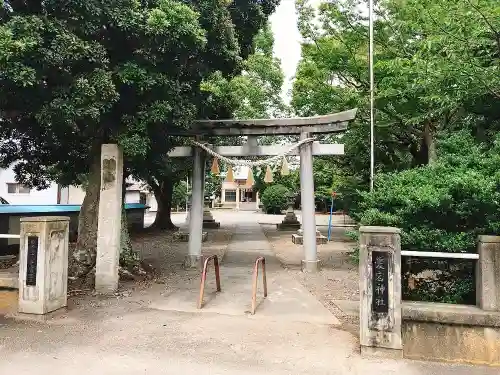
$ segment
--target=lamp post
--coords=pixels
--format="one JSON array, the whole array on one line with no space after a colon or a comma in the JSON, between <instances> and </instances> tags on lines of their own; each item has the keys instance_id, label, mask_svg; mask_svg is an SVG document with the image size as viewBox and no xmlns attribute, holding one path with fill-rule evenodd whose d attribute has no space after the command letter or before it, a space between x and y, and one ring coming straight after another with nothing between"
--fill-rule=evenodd
<instances>
[{"instance_id":1,"label":"lamp post","mask_svg":"<svg viewBox=\"0 0 500 375\"><path fill-rule=\"evenodd\" d=\"M374 5L373 0L369 0L369 65L370 87L370 191L373 191L374 187L374 121L374 73L373 64L374 42L373 17L373 9Z\"/></svg>"},{"instance_id":2,"label":"lamp post","mask_svg":"<svg viewBox=\"0 0 500 375\"><path fill-rule=\"evenodd\" d=\"M186 213L188 212L188 208L189 194L189 178L187 175L186 180L186 199L185 201Z\"/></svg>"}]
</instances>

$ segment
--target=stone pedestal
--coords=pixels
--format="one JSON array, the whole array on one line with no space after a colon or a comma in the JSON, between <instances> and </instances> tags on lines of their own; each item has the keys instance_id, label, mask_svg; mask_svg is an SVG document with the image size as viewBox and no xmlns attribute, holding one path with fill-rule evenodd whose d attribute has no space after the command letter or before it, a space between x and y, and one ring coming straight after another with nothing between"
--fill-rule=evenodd
<instances>
[{"instance_id":1,"label":"stone pedestal","mask_svg":"<svg viewBox=\"0 0 500 375\"><path fill-rule=\"evenodd\" d=\"M119 273L119 259L121 240L122 196L123 174L123 155L121 149L115 144L103 144L101 150L101 186L98 219L97 248L95 286L96 291L103 293L113 293L118 289Z\"/></svg>"},{"instance_id":2,"label":"stone pedestal","mask_svg":"<svg viewBox=\"0 0 500 375\"><path fill-rule=\"evenodd\" d=\"M360 227L360 297L361 301L360 312L360 336L361 352L366 354L396 357L402 357L402 332L401 291L401 254L400 229L389 227Z\"/></svg>"},{"instance_id":3,"label":"stone pedestal","mask_svg":"<svg viewBox=\"0 0 500 375\"><path fill-rule=\"evenodd\" d=\"M297 231L297 235L302 236L304 235L304 233L303 229L300 229ZM315 231L315 236L318 237L322 236L321 232L317 229Z\"/></svg>"},{"instance_id":4,"label":"stone pedestal","mask_svg":"<svg viewBox=\"0 0 500 375\"><path fill-rule=\"evenodd\" d=\"M293 210L293 207L289 207L283 220L282 223L277 224L277 229L280 230L296 230L300 229L301 225L298 220Z\"/></svg>"},{"instance_id":5,"label":"stone pedestal","mask_svg":"<svg viewBox=\"0 0 500 375\"><path fill-rule=\"evenodd\" d=\"M69 233L69 217L53 217L33 217L21 218L20 243L19 290L19 305L18 309L19 313L36 314L45 314L67 306L68 253Z\"/></svg>"},{"instance_id":6,"label":"stone pedestal","mask_svg":"<svg viewBox=\"0 0 500 375\"><path fill-rule=\"evenodd\" d=\"M303 229L298 229L297 234L293 234L292 237L292 241L294 244L301 245L303 244ZM327 237L323 236L319 230L316 230L316 243L317 245L329 243Z\"/></svg>"},{"instance_id":7,"label":"stone pedestal","mask_svg":"<svg viewBox=\"0 0 500 375\"><path fill-rule=\"evenodd\" d=\"M220 223L215 221L209 209L207 208L205 208L203 214L203 228L210 229L215 229L220 228Z\"/></svg>"},{"instance_id":8,"label":"stone pedestal","mask_svg":"<svg viewBox=\"0 0 500 375\"><path fill-rule=\"evenodd\" d=\"M478 247L479 260L476 264L476 292L477 306L486 311L500 311L500 236L479 236Z\"/></svg>"},{"instance_id":9,"label":"stone pedestal","mask_svg":"<svg viewBox=\"0 0 500 375\"><path fill-rule=\"evenodd\" d=\"M187 232L181 231L177 231L179 232L175 232L173 236L175 240L179 241L180 242L189 242L189 233ZM202 232L202 241L204 242L206 241L208 237L208 233L206 232Z\"/></svg>"}]
</instances>

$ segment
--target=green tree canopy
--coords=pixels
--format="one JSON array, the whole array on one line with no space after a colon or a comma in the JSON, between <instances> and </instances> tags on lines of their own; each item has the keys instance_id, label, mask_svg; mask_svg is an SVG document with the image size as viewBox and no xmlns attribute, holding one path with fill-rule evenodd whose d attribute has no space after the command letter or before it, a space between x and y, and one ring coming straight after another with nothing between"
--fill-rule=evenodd
<instances>
[{"instance_id":1,"label":"green tree canopy","mask_svg":"<svg viewBox=\"0 0 500 375\"><path fill-rule=\"evenodd\" d=\"M0 116L2 123L0 134L0 165L7 166L16 161L15 171L19 181L41 187L50 179L65 184L78 183L79 176L90 171L87 196L81 211L80 224L85 224L92 236L84 245L89 248L95 248L96 217L99 187L100 147L102 143L117 142L123 147L128 165L150 160L152 155L163 157L176 142L170 136L173 127L184 127L197 118L228 115L225 103L211 101L209 93L201 89L201 83L216 72L227 78L236 75L242 70L242 60L252 52L252 40L277 5L277 0L239 0L232 2L201 0L187 2L174 0L147 0L59 1L51 0L40 2L7 0L1 14L0 33ZM79 226L79 241L86 237Z\"/></svg>"},{"instance_id":2,"label":"green tree canopy","mask_svg":"<svg viewBox=\"0 0 500 375\"><path fill-rule=\"evenodd\" d=\"M89 169L92 151L102 143L119 141L128 156L145 155L150 148L168 149L167 138L172 127L185 126L198 116L210 115L220 109L205 104L207 95L200 90L200 83L216 71L224 75L236 75L242 67L241 61L251 50L250 43L276 5L276 1L237 1L228 5L222 2L208 0L189 3L171 0L136 1L132 0L109 0L96 2L71 2L48 1L40 3L13 1L8 2L11 11L4 12L0 29L2 48L0 53L2 129L0 154L4 165L17 160L23 160L15 167L20 180L31 184L40 185L56 171L70 183L76 179L75 174Z\"/></svg>"},{"instance_id":3,"label":"green tree canopy","mask_svg":"<svg viewBox=\"0 0 500 375\"><path fill-rule=\"evenodd\" d=\"M393 171L427 163L435 158L435 138L438 131L450 131L465 127L486 131L498 128L498 112L491 108L500 101L500 53L498 39L500 27L499 6L496 0L463 0L413 1L385 0L377 4L375 27L376 137L377 171ZM293 90L292 106L299 115L323 114L358 107L358 120L341 140L346 146L346 156L336 163L365 185L369 175L369 145L368 100L369 96L368 71L368 27L361 2L356 0L341 2L322 2L317 12L305 0L297 1L299 28L305 40L302 47L302 56Z\"/></svg>"},{"instance_id":4,"label":"green tree canopy","mask_svg":"<svg viewBox=\"0 0 500 375\"><path fill-rule=\"evenodd\" d=\"M201 89L205 97L203 106L207 111L212 109L211 118L229 117L234 118L259 118L276 116L284 111L284 105L280 96L283 79L280 63L273 55L274 38L269 26L266 23L253 39L252 52L241 64L242 71L238 75L225 77L219 70L201 82ZM190 159L180 159L168 158L164 150L158 148L153 145L145 156L140 155L131 163L132 172L135 176L148 182L155 194L156 199L160 202L155 221L153 225L160 228L174 228L170 218L172 185L177 181L184 180L192 170L192 163ZM207 194L220 195L220 179L207 172L206 181ZM206 140L215 145L226 144L236 145L243 141L241 137L232 138L212 137ZM169 141L174 145L191 145L185 139L170 137Z\"/></svg>"}]
</instances>

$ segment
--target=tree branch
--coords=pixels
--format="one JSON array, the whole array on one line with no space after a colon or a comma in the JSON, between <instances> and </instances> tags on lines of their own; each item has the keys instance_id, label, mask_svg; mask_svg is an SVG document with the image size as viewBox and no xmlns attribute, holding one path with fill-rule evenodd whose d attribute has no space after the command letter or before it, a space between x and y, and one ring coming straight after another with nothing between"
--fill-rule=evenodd
<instances>
[{"instance_id":1,"label":"tree branch","mask_svg":"<svg viewBox=\"0 0 500 375\"><path fill-rule=\"evenodd\" d=\"M474 10L476 10L480 15L496 37L496 39L499 55L500 53L500 32L494 28L490 21L489 20L486 16L480 9L477 5L473 4L471 0L466 0Z\"/></svg>"},{"instance_id":2,"label":"tree branch","mask_svg":"<svg viewBox=\"0 0 500 375\"><path fill-rule=\"evenodd\" d=\"M453 38L463 43L465 43L469 44L469 41L465 39L459 37L450 32L443 28L431 14L429 11L426 11L427 14L431 20L440 30L448 35Z\"/></svg>"}]
</instances>

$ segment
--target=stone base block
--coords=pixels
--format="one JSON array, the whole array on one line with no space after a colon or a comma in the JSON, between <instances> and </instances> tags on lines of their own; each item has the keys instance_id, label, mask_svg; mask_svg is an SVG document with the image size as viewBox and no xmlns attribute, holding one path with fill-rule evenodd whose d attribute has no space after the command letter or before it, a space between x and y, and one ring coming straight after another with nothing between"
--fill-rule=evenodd
<instances>
[{"instance_id":1,"label":"stone base block","mask_svg":"<svg viewBox=\"0 0 500 375\"><path fill-rule=\"evenodd\" d=\"M179 231L179 232L174 233L174 239L175 239L180 242L188 242L189 240L189 233L187 232L183 232ZM206 232L202 232L202 241L204 242L206 241L208 237L208 233Z\"/></svg>"},{"instance_id":2,"label":"stone base block","mask_svg":"<svg viewBox=\"0 0 500 375\"><path fill-rule=\"evenodd\" d=\"M36 322L43 323L55 320L60 318L64 318L68 312L68 307L63 307L56 310L42 315L36 314L31 314L18 312L16 313L7 314L6 317L13 320L17 321L32 322Z\"/></svg>"},{"instance_id":3,"label":"stone base block","mask_svg":"<svg viewBox=\"0 0 500 375\"><path fill-rule=\"evenodd\" d=\"M298 229L297 233L299 236L303 236L303 229ZM316 237L318 237L322 236L321 232L318 230L316 230Z\"/></svg>"},{"instance_id":4,"label":"stone base block","mask_svg":"<svg viewBox=\"0 0 500 375\"><path fill-rule=\"evenodd\" d=\"M382 358L395 359L403 359L403 350L399 349L393 349L377 347L373 347L361 345L361 356L372 357Z\"/></svg>"},{"instance_id":5,"label":"stone base block","mask_svg":"<svg viewBox=\"0 0 500 375\"><path fill-rule=\"evenodd\" d=\"M216 229L220 228L220 222L215 222L215 220L213 221L203 221L203 228L208 229Z\"/></svg>"},{"instance_id":6,"label":"stone base block","mask_svg":"<svg viewBox=\"0 0 500 375\"><path fill-rule=\"evenodd\" d=\"M319 270L319 260L314 261L310 261L302 260L301 265L302 271L305 272L318 272Z\"/></svg>"},{"instance_id":7,"label":"stone base block","mask_svg":"<svg viewBox=\"0 0 500 375\"><path fill-rule=\"evenodd\" d=\"M317 236L316 238L316 242L318 245L323 244L327 244L328 242L328 238L326 236L320 235L322 236Z\"/></svg>"},{"instance_id":8,"label":"stone base block","mask_svg":"<svg viewBox=\"0 0 500 375\"><path fill-rule=\"evenodd\" d=\"M202 267L202 257L200 256L187 255L185 258L184 265L185 268L192 268L201 269Z\"/></svg>"},{"instance_id":9,"label":"stone base block","mask_svg":"<svg viewBox=\"0 0 500 375\"><path fill-rule=\"evenodd\" d=\"M466 363L478 365L500 366L500 312L486 311L474 306L419 302L403 302L402 346L404 357L410 359Z\"/></svg>"},{"instance_id":10,"label":"stone base block","mask_svg":"<svg viewBox=\"0 0 500 375\"><path fill-rule=\"evenodd\" d=\"M290 230L296 230L300 229L301 225L299 222L295 223L287 223L281 222L283 223L276 224L277 228L277 230L287 231Z\"/></svg>"},{"instance_id":11,"label":"stone base block","mask_svg":"<svg viewBox=\"0 0 500 375\"><path fill-rule=\"evenodd\" d=\"M302 245L303 243L303 236L297 234L293 234L292 237L292 242L297 245ZM321 236L316 236L316 244L319 245L328 243L328 241L327 237L320 235Z\"/></svg>"},{"instance_id":12,"label":"stone base block","mask_svg":"<svg viewBox=\"0 0 500 375\"><path fill-rule=\"evenodd\" d=\"M0 270L0 288L13 289L18 289L18 280L19 278L18 271L13 268L5 270Z\"/></svg>"},{"instance_id":13,"label":"stone base block","mask_svg":"<svg viewBox=\"0 0 500 375\"><path fill-rule=\"evenodd\" d=\"M203 213L203 221L215 221L211 212L206 210Z\"/></svg>"},{"instance_id":14,"label":"stone base block","mask_svg":"<svg viewBox=\"0 0 500 375\"><path fill-rule=\"evenodd\" d=\"M298 235L299 234L292 234L292 242L297 245L302 245L303 243L303 237Z\"/></svg>"}]
</instances>

